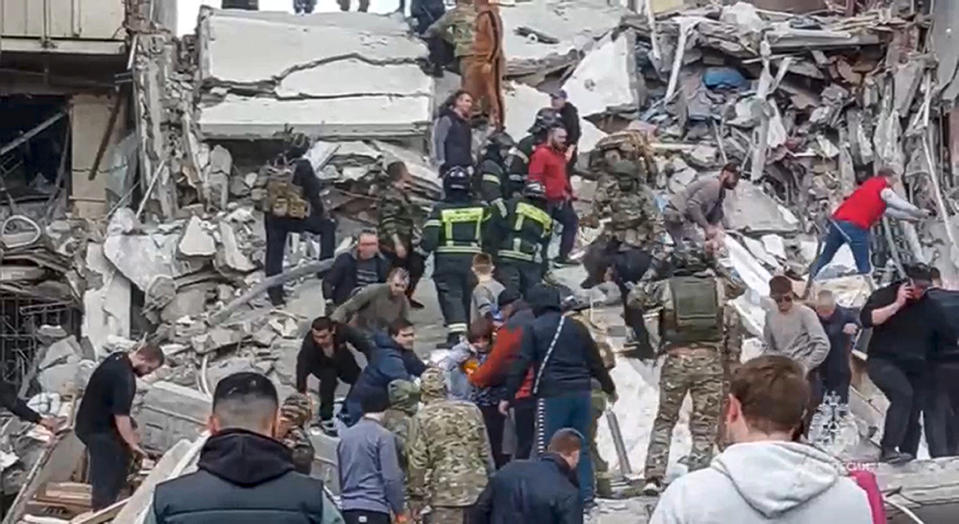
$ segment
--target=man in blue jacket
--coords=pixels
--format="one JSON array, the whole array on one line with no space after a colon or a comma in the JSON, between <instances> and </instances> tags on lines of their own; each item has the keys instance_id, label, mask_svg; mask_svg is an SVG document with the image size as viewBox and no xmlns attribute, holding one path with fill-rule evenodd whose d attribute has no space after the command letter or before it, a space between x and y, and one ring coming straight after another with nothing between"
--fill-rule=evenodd
<instances>
[{"instance_id":1,"label":"man in blue jacket","mask_svg":"<svg viewBox=\"0 0 959 524\"><path fill-rule=\"evenodd\" d=\"M543 422L537 426L536 449L540 455L546 451L546 444L555 432L568 426L583 435L588 434L591 421L591 378L597 379L612 403L616 400L615 386L604 364L596 343L585 326L576 320L563 316L560 306L560 295L557 288L541 284L530 289L528 300L536 317L530 329L524 329L520 353L510 370L505 398L512 399L520 387L529 367L533 367L533 395L537 400L537 419ZM588 442L584 442L577 470L581 502L589 507L593 502L593 471L588 449ZM500 403L500 410L505 413L509 404L507 400Z\"/></svg>"},{"instance_id":2,"label":"man in blue jacket","mask_svg":"<svg viewBox=\"0 0 959 524\"><path fill-rule=\"evenodd\" d=\"M394 380L411 380L412 375L418 378L427 367L413 351L415 336L413 324L407 320L400 318L389 324L388 335L379 332L374 335L375 348L368 363L349 392L344 406L346 423L351 426L362 417L362 398L371 395L388 395L388 384Z\"/></svg>"}]
</instances>

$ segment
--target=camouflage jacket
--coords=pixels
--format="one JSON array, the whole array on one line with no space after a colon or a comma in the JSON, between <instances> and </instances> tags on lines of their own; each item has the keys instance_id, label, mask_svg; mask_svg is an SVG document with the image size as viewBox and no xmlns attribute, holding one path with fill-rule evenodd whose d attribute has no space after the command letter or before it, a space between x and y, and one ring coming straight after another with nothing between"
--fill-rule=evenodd
<instances>
[{"instance_id":1,"label":"camouflage jacket","mask_svg":"<svg viewBox=\"0 0 959 524\"><path fill-rule=\"evenodd\" d=\"M689 344L689 347L698 347L713 348L722 353L724 363L740 363L743 337L742 324L741 318L731 302L731 298L737 295L731 284L721 278L715 278L720 302L723 306L723 341L719 343L706 342ZM672 298L668 279L643 282L633 288L630 292L627 299L629 306L639 307L646 311L650 311L656 308L661 308L659 316L660 332L664 332L661 326L672 310ZM666 350L671 349L661 341L661 346Z\"/></svg>"},{"instance_id":2,"label":"camouflage jacket","mask_svg":"<svg viewBox=\"0 0 959 524\"><path fill-rule=\"evenodd\" d=\"M421 394L424 405L413 418L408 451L409 471L408 488L412 505L421 506L425 503L435 506L461 507L472 505L483 490L494 468L490 445L482 415L478 407L471 402L446 400L446 385L444 372L436 368L428 368L421 377Z\"/></svg>"},{"instance_id":3,"label":"camouflage jacket","mask_svg":"<svg viewBox=\"0 0 959 524\"><path fill-rule=\"evenodd\" d=\"M395 435L397 443L397 453L401 468L407 477L409 476L408 461L408 446L413 417L400 409L390 408L385 413L382 423L384 427Z\"/></svg>"},{"instance_id":4,"label":"camouflage jacket","mask_svg":"<svg viewBox=\"0 0 959 524\"><path fill-rule=\"evenodd\" d=\"M305 430L300 427L292 427L282 440L283 444L292 451L292 457L294 466L297 472L309 475L311 471L315 453L314 447Z\"/></svg>"},{"instance_id":5,"label":"camouflage jacket","mask_svg":"<svg viewBox=\"0 0 959 524\"><path fill-rule=\"evenodd\" d=\"M402 241L415 243L418 236L416 225L417 207L406 194L393 187L388 187L380 198L378 205L378 228L380 243L389 246L393 245L393 234L397 235Z\"/></svg>"},{"instance_id":6,"label":"camouflage jacket","mask_svg":"<svg viewBox=\"0 0 959 524\"><path fill-rule=\"evenodd\" d=\"M467 4L463 3L446 12L426 30L424 37L438 36L453 45L455 57L459 58L473 55L474 30L476 11L472 3Z\"/></svg>"},{"instance_id":7,"label":"camouflage jacket","mask_svg":"<svg viewBox=\"0 0 959 524\"><path fill-rule=\"evenodd\" d=\"M629 245L652 248L662 242L665 231L661 215L656 205L654 196L646 186L638 186L636 191L628 192L621 191L614 179L600 185L594 197L592 214L598 219L610 219L604 229L608 234Z\"/></svg>"}]
</instances>

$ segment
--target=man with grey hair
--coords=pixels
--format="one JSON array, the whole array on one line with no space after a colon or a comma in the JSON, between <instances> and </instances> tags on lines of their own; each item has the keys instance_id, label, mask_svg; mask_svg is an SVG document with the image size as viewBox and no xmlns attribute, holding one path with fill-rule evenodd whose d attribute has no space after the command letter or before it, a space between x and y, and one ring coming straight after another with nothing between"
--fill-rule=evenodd
<instances>
[{"instance_id":1,"label":"man with grey hair","mask_svg":"<svg viewBox=\"0 0 959 524\"><path fill-rule=\"evenodd\" d=\"M343 522L333 503L325 495L322 481L296 472L288 448L275 438L278 421L278 396L275 386L262 374L250 372L239 372L222 379L214 390L212 411L206 424L211 435L204 445L197 465L198 471L158 484L152 505L147 514L147 524L177 523L182 524L202 523L207 524L250 522L264 522L288 524L327 523Z\"/></svg>"},{"instance_id":2,"label":"man with grey hair","mask_svg":"<svg viewBox=\"0 0 959 524\"><path fill-rule=\"evenodd\" d=\"M830 290L822 290L818 293L815 308L821 324L829 340L830 348L826 358L818 369L822 395L833 393L837 395L841 403L848 404L849 388L851 378L850 359L853 337L859 332L860 326L857 311L837 305L835 297Z\"/></svg>"}]
</instances>

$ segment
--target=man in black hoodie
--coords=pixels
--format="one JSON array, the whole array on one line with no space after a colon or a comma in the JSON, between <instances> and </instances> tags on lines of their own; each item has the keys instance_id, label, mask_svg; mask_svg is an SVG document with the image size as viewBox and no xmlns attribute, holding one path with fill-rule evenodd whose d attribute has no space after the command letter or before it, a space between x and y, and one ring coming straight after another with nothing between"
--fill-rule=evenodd
<instances>
[{"instance_id":1,"label":"man in black hoodie","mask_svg":"<svg viewBox=\"0 0 959 524\"><path fill-rule=\"evenodd\" d=\"M583 506L580 500L576 482L576 469L581 460L581 450L584 443L583 435L573 428L564 428L557 431L550 440L547 453L535 460L516 460L506 465L492 477L474 505L471 521L475 524L510 524L516 522L533 522L563 524L579 524L583 522Z\"/></svg>"},{"instance_id":2,"label":"man in black hoodie","mask_svg":"<svg viewBox=\"0 0 959 524\"><path fill-rule=\"evenodd\" d=\"M222 379L215 388L212 411L207 425L212 435L206 442L201 452L197 472L158 484L152 506L148 511L148 524L166 524L268 522L272 524L305 524L325 521L323 512L337 512L336 508L323 497L323 483L295 471L290 452L283 444L273 438L277 424L278 396L274 385L260 373L240 372Z\"/></svg>"},{"instance_id":3,"label":"man in black hoodie","mask_svg":"<svg viewBox=\"0 0 959 524\"><path fill-rule=\"evenodd\" d=\"M591 378L597 379L612 403L616 400L615 386L604 364L597 345L587 328L576 320L562 315L558 288L541 284L530 289L528 299L536 318L531 327L523 331L520 353L510 370L505 398L512 399L520 387L529 367L533 367L533 395L537 400L537 419L543 422L537 426L537 449L542 455L546 443L557 430L569 426L584 435L588 434L591 422ZM593 472L587 442L583 442L582 454L577 469L581 502L590 506L593 500ZM510 403L504 400L500 404L501 412L505 413Z\"/></svg>"}]
</instances>

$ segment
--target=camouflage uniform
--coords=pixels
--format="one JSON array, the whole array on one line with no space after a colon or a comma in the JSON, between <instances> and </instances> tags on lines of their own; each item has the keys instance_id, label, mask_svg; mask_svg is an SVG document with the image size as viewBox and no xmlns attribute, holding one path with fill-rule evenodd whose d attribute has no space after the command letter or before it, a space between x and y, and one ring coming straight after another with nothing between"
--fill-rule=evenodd
<instances>
[{"instance_id":1,"label":"camouflage uniform","mask_svg":"<svg viewBox=\"0 0 959 524\"><path fill-rule=\"evenodd\" d=\"M315 453L313 445L303 426L311 419L311 407L309 399L305 394L293 393L285 399L280 409L281 417L289 422L292 426L282 440L283 444L291 450L294 465L297 471L308 475L311 471Z\"/></svg>"},{"instance_id":2,"label":"camouflage uniform","mask_svg":"<svg viewBox=\"0 0 959 524\"><path fill-rule=\"evenodd\" d=\"M397 453L401 468L408 478L408 462L407 451L412 420L418 407L420 393L417 385L407 380L398 379L391 382L388 387L390 404L390 408L386 411L382 422L383 426L396 436L397 444Z\"/></svg>"},{"instance_id":3,"label":"camouflage uniform","mask_svg":"<svg viewBox=\"0 0 959 524\"><path fill-rule=\"evenodd\" d=\"M688 470L693 471L707 467L712 457L713 444L717 434L724 389L725 371L730 363L739 362L742 340L741 319L726 298L730 296L725 279L717 278L712 270L695 273L695 277L710 277L717 287L717 295L722 306L722 342L664 343L667 355L661 370L659 407L651 433L645 468L645 478L662 480L666 473L672 431L678 419L680 409L687 392L692 396L693 409L690 418L690 430L692 434L692 448L688 462ZM628 298L631 304L646 309L660 307L660 334L665 333L673 310L672 292L668 279L644 283L634 288Z\"/></svg>"},{"instance_id":4,"label":"camouflage uniform","mask_svg":"<svg viewBox=\"0 0 959 524\"><path fill-rule=\"evenodd\" d=\"M619 161L614 164L597 189L593 202L592 218L597 219L608 218L609 222L605 225L604 230L609 239L615 239L628 246L638 247L657 252L662 243L663 235L665 231L661 215L656 205L654 196L647 186L641 183L641 178L637 164L629 161Z\"/></svg>"},{"instance_id":5,"label":"camouflage uniform","mask_svg":"<svg viewBox=\"0 0 959 524\"><path fill-rule=\"evenodd\" d=\"M385 190L378 203L378 229L380 244L389 246L392 251L394 233L405 243L414 244L418 236L416 225L417 207L407 194L392 186L388 186Z\"/></svg>"},{"instance_id":6,"label":"camouflage uniform","mask_svg":"<svg viewBox=\"0 0 959 524\"><path fill-rule=\"evenodd\" d=\"M608 464L602 457L599 452L596 438L600 419L604 414L607 408L607 401L608 397L597 380L591 379L591 420L589 440L591 458L594 469L597 496L604 498L612 497L611 481ZM596 341L605 367L609 370L615 367L615 357L609 343L605 341Z\"/></svg>"},{"instance_id":7,"label":"camouflage uniform","mask_svg":"<svg viewBox=\"0 0 959 524\"><path fill-rule=\"evenodd\" d=\"M491 450L481 412L474 404L464 401L447 400L447 389L444 372L440 368L430 367L421 375L421 395L424 405L414 416L408 452L410 505L415 515L428 504L433 511L426 521L445 524L458 524L464 522L464 513L475 501L487 484L488 477L494 470Z\"/></svg>"},{"instance_id":8,"label":"camouflage uniform","mask_svg":"<svg viewBox=\"0 0 959 524\"><path fill-rule=\"evenodd\" d=\"M476 12L472 0L459 0L454 8L446 12L427 29L423 36L426 38L438 36L454 46L454 55L462 67L463 63L461 59L474 55L473 47Z\"/></svg>"}]
</instances>

